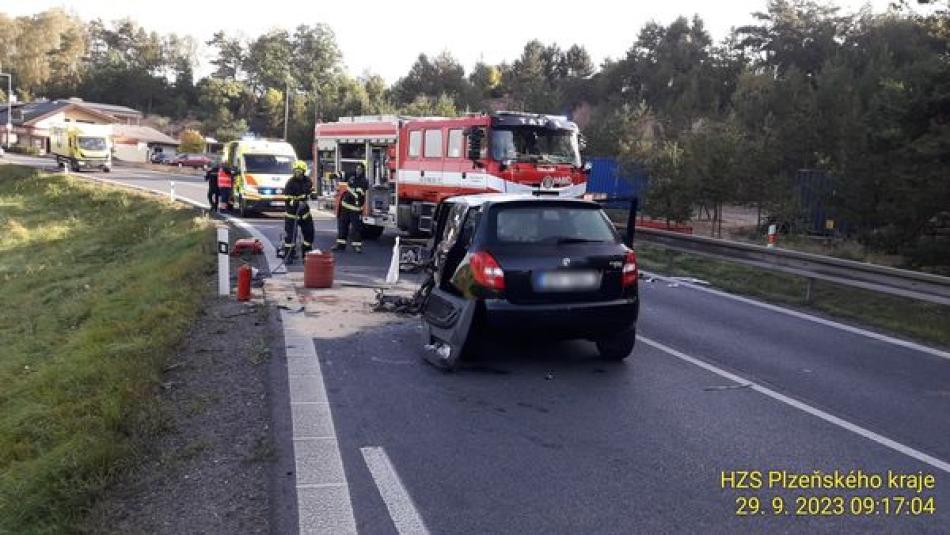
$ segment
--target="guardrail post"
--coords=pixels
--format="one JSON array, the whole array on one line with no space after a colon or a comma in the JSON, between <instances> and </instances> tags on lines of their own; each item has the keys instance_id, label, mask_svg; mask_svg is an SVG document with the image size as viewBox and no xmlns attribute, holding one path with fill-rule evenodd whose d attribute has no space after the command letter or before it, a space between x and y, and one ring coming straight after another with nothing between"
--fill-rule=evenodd
<instances>
[{"instance_id":1,"label":"guardrail post","mask_svg":"<svg viewBox=\"0 0 950 535\"><path fill-rule=\"evenodd\" d=\"M811 304L813 300L815 279L811 277L808 277L806 283L803 300L805 304Z\"/></svg>"},{"instance_id":2,"label":"guardrail post","mask_svg":"<svg viewBox=\"0 0 950 535\"><path fill-rule=\"evenodd\" d=\"M219 295L227 297L230 293L230 286L229 259L228 252L229 247L228 234L228 229L225 225L217 228L218 271L218 285Z\"/></svg>"},{"instance_id":3,"label":"guardrail post","mask_svg":"<svg viewBox=\"0 0 950 535\"><path fill-rule=\"evenodd\" d=\"M64 174L68 174L68 163L64 161L63 163L62 161L62 171Z\"/></svg>"}]
</instances>

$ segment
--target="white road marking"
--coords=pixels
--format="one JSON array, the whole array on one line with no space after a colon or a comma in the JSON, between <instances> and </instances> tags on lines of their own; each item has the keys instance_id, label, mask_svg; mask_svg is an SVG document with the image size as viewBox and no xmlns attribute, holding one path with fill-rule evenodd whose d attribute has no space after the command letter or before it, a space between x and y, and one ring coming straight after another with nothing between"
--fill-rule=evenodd
<instances>
[{"instance_id":1,"label":"white road marking","mask_svg":"<svg viewBox=\"0 0 950 535\"><path fill-rule=\"evenodd\" d=\"M823 318L806 313L732 294L719 290L644 271L643 273L660 280L674 282L681 286L712 294L776 312L870 338L950 360L950 352L856 327Z\"/></svg>"},{"instance_id":2,"label":"white road marking","mask_svg":"<svg viewBox=\"0 0 950 535\"><path fill-rule=\"evenodd\" d=\"M427 535L429 532L384 449L380 447L362 447L361 452L385 504L398 533L402 535Z\"/></svg>"},{"instance_id":3,"label":"white road marking","mask_svg":"<svg viewBox=\"0 0 950 535\"><path fill-rule=\"evenodd\" d=\"M950 473L950 463L927 454L819 409L742 377L719 368L705 361L688 355L651 339L638 335L637 339L648 345L738 384L744 385L748 384L751 389L782 403L817 417L840 428L844 429L938 469Z\"/></svg>"}]
</instances>

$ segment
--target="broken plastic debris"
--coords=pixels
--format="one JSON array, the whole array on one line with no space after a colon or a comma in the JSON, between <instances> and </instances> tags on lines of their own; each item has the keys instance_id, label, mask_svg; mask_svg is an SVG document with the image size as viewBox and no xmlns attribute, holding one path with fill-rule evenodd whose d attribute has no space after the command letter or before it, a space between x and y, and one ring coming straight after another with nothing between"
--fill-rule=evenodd
<instances>
[{"instance_id":1,"label":"broken plastic debris","mask_svg":"<svg viewBox=\"0 0 950 535\"><path fill-rule=\"evenodd\" d=\"M451 348L447 345L442 343L438 343L424 345L424 347L427 351L431 351L436 353L441 359L446 360L450 357L451 353Z\"/></svg>"},{"instance_id":2,"label":"broken plastic debris","mask_svg":"<svg viewBox=\"0 0 950 535\"><path fill-rule=\"evenodd\" d=\"M704 280L693 277L684 277L681 276L677 277L671 277L672 280L686 283L702 285L709 285L709 282Z\"/></svg>"}]
</instances>

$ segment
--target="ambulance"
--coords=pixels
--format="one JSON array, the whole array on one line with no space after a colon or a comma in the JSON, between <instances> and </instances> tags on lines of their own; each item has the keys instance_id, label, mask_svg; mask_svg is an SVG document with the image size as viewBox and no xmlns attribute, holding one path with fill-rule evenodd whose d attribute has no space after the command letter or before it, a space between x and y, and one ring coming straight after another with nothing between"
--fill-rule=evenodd
<instances>
[{"instance_id":1,"label":"ambulance","mask_svg":"<svg viewBox=\"0 0 950 535\"><path fill-rule=\"evenodd\" d=\"M252 212L259 212L274 208L281 209L285 206L284 187L292 175L292 164L298 159L293 148L287 141L262 139L242 139L226 143L221 164L232 173L233 188L231 197L235 209L242 218Z\"/></svg>"}]
</instances>

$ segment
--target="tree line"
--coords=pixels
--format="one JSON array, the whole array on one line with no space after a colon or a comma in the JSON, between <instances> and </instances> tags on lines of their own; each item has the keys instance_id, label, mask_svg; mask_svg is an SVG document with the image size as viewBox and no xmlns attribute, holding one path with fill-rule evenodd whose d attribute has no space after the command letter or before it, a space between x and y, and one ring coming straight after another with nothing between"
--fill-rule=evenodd
<instances>
[{"instance_id":1,"label":"tree line","mask_svg":"<svg viewBox=\"0 0 950 535\"><path fill-rule=\"evenodd\" d=\"M289 97L288 138L302 154L309 153L314 119L333 120L342 115L395 113L450 116L469 111L512 109L571 115L584 131L587 154L618 157L627 166L643 166L651 177L644 209L653 216L679 221L689 220L700 206L719 222L724 203L745 203L794 228L802 221L798 174L805 168L825 173L823 199L853 235L874 250L904 255L918 265L950 265L950 247L942 233L950 227L950 20L946 7L919 10L900 2L881 14L864 9L851 13L808 0L769 0L749 25L735 28L722 41L713 41L700 16L678 18L669 24L647 23L634 35L626 55L595 65L583 45L561 46L530 40L516 59L496 64L477 62L469 72L450 53L420 54L407 73L391 85L374 73L347 74L331 27L318 23L246 38L221 30L205 43L213 52L212 73L196 81L194 71L199 44L189 37L149 32L131 20L86 23L56 8L30 17L0 17L0 64L13 74L19 98L73 96L134 107L166 123L194 129L225 141L250 131L269 136L283 135L285 100Z\"/></svg>"}]
</instances>

